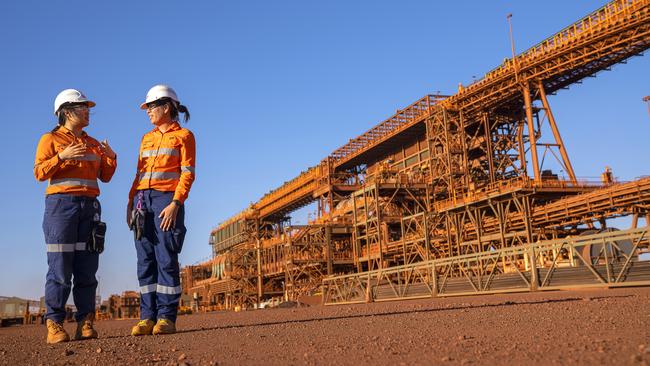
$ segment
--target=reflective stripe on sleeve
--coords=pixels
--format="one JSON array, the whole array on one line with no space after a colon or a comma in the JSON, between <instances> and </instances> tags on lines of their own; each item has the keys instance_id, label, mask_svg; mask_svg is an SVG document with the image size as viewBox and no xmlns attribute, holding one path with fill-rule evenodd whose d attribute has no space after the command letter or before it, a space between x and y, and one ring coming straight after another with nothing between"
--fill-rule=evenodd
<instances>
[{"instance_id":1,"label":"reflective stripe on sleeve","mask_svg":"<svg viewBox=\"0 0 650 366\"><path fill-rule=\"evenodd\" d=\"M181 172L184 173L190 173L195 174L195 167L191 166L181 166Z\"/></svg>"},{"instance_id":2,"label":"reflective stripe on sleeve","mask_svg":"<svg viewBox=\"0 0 650 366\"><path fill-rule=\"evenodd\" d=\"M178 149L172 148L158 148L160 149L149 150L145 150L141 152L141 157L144 158L151 157L155 157L159 155L178 156L179 156L179 152Z\"/></svg>"},{"instance_id":3,"label":"reflective stripe on sleeve","mask_svg":"<svg viewBox=\"0 0 650 366\"><path fill-rule=\"evenodd\" d=\"M147 173L142 173L141 172L139 180L148 179L179 179L180 177L180 173L172 172L145 172Z\"/></svg>"},{"instance_id":4,"label":"reflective stripe on sleeve","mask_svg":"<svg viewBox=\"0 0 650 366\"><path fill-rule=\"evenodd\" d=\"M75 244L75 250L78 251L82 251L86 250L86 243L84 242L79 242Z\"/></svg>"},{"instance_id":5,"label":"reflective stripe on sleeve","mask_svg":"<svg viewBox=\"0 0 650 366\"><path fill-rule=\"evenodd\" d=\"M154 292L156 292L157 286L157 284L150 284L148 285L140 286L140 293L143 294Z\"/></svg>"},{"instance_id":6,"label":"reflective stripe on sleeve","mask_svg":"<svg viewBox=\"0 0 650 366\"><path fill-rule=\"evenodd\" d=\"M182 290L181 291L181 286L170 287L170 286L157 285L156 291L159 293L172 295L181 294Z\"/></svg>"},{"instance_id":7,"label":"reflective stripe on sleeve","mask_svg":"<svg viewBox=\"0 0 650 366\"><path fill-rule=\"evenodd\" d=\"M82 186L94 188L98 188L98 184L96 180L85 179L71 178L63 178L59 179L50 179L49 186Z\"/></svg>"}]
</instances>

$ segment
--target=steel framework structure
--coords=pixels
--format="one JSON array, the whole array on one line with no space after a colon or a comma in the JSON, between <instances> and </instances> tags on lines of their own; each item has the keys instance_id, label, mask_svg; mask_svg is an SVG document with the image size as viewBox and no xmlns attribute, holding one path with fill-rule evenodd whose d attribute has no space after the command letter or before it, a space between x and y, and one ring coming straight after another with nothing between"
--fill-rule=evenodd
<instances>
[{"instance_id":1,"label":"steel framework structure","mask_svg":"<svg viewBox=\"0 0 650 366\"><path fill-rule=\"evenodd\" d=\"M427 95L341 147L320 162L218 226L210 235L214 257L210 261L183 269L183 288L203 309L257 306L273 296L295 301L319 293L327 304L504 291L537 290L579 285L612 286L650 284L649 266L638 260L638 254L648 248L646 228L618 231L605 227L609 218L631 215L636 228L639 216L650 226L650 178L624 183L615 182L609 170L598 183L578 180L546 96L644 52L650 45L650 0L615 0L487 73L482 79L460 89L453 96ZM287 214L316 201L319 216L306 226L291 226ZM566 175L558 176L547 165L553 165Z\"/></svg>"}]
</instances>

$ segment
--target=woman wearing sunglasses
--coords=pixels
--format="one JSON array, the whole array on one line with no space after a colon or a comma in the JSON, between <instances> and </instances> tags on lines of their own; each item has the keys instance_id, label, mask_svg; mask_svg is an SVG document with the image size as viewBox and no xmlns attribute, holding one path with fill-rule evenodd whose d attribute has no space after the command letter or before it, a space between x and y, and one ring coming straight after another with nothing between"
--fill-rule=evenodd
<instances>
[{"instance_id":1,"label":"woman wearing sunglasses","mask_svg":"<svg viewBox=\"0 0 650 366\"><path fill-rule=\"evenodd\" d=\"M155 127L142 137L136 175L129 196L127 211L127 223L134 231L137 256L137 269L140 288L140 320L132 329L132 336L175 333L176 316L181 293L178 256L181 251L186 231L184 223L184 205L195 177L195 141L192 132L180 126L178 121L179 113L183 113L185 122L190 119L189 110L180 102L176 93L171 87L164 85L156 85L150 89L141 108L145 110L151 122Z\"/></svg>"},{"instance_id":2,"label":"woman wearing sunglasses","mask_svg":"<svg viewBox=\"0 0 650 366\"><path fill-rule=\"evenodd\" d=\"M97 179L103 182L110 181L117 167L116 154L106 141L100 142L89 136L83 129L89 125L89 109L96 105L77 89L66 89L58 94L54 103L54 113L58 118L58 125L50 132L42 136L37 147L34 169L35 178L40 181L49 180L46 194L43 227L47 247L48 267L45 288L47 335L47 343L65 342L70 339L62 324L66 316L66 304L71 290L77 311L75 317L77 322L76 339L97 338L98 334L93 327L97 281L95 275L98 268L99 253L103 250L103 233L97 235L97 228L104 224L100 222L101 208L97 197L100 192ZM101 249L97 247L95 239L101 240Z\"/></svg>"}]
</instances>

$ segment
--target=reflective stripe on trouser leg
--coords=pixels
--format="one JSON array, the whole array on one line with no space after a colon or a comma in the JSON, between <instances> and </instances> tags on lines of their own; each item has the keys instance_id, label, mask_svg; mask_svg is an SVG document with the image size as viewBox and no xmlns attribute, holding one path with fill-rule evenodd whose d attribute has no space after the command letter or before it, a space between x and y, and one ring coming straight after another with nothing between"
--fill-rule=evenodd
<instances>
[{"instance_id":1,"label":"reflective stripe on trouser leg","mask_svg":"<svg viewBox=\"0 0 650 366\"><path fill-rule=\"evenodd\" d=\"M181 293L179 264L178 259L185 233L184 218L184 205L179 208L176 219L176 225L173 230L163 231L160 229L161 219L158 217L161 211L170 204L173 198L173 192L159 192L153 191L150 195L150 202L153 210L154 226L156 233L157 244L155 247L155 252L157 263L158 278L157 294L158 318L165 318L175 322Z\"/></svg>"},{"instance_id":2,"label":"reflective stripe on trouser leg","mask_svg":"<svg viewBox=\"0 0 650 366\"><path fill-rule=\"evenodd\" d=\"M99 221L99 204L92 204L97 201L91 198L66 195L50 195L46 197L43 225L48 261L48 271L46 276L45 293L45 301L47 309L46 317L57 322L62 322L66 316L66 304L72 289L77 311L77 320L90 312L94 312L96 283L95 277L98 261L98 255L85 252L85 241L90 231L92 221L96 216ZM74 273L74 289L71 281Z\"/></svg>"},{"instance_id":3,"label":"reflective stripe on trouser leg","mask_svg":"<svg viewBox=\"0 0 650 366\"><path fill-rule=\"evenodd\" d=\"M147 202L144 202L142 207L145 211L145 229L141 239L135 241L135 245L137 256L137 272L140 288L140 319L150 319L155 321L157 317L156 287L157 285L157 267L154 247L156 242L155 231L153 227L153 215L148 208ZM138 199L136 194L133 204L135 208Z\"/></svg>"}]
</instances>

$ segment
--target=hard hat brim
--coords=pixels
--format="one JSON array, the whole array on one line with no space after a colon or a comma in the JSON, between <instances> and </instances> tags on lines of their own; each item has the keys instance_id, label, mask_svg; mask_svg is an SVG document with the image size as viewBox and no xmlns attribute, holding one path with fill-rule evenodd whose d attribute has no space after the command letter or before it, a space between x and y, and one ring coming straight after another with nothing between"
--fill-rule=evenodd
<instances>
[{"instance_id":1,"label":"hard hat brim","mask_svg":"<svg viewBox=\"0 0 650 366\"><path fill-rule=\"evenodd\" d=\"M158 100L162 99L163 98L159 98L154 100L153 100L149 102L145 102L140 105L140 109L145 110L147 109L147 104L155 102ZM181 103L172 98L168 98L172 100L172 103L176 103L179 104Z\"/></svg>"},{"instance_id":2,"label":"hard hat brim","mask_svg":"<svg viewBox=\"0 0 650 366\"><path fill-rule=\"evenodd\" d=\"M87 108L92 108L96 106L96 103L90 100L83 100L85 101L75 102L73 103L84 103L89 107ZM61 104L61 105L54 113L55 116L57 116L59 111L60 111L63 106L70 103L71 102L69 102Z\"/></svg>"}]
</instances>

